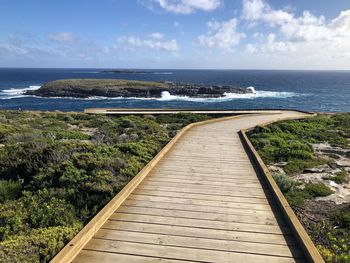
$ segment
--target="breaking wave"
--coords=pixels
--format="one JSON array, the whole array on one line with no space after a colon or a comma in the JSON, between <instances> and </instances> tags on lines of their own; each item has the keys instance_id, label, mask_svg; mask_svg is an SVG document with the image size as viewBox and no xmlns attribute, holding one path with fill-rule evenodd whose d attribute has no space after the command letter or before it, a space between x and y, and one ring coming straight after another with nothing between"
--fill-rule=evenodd
<instances>
[{"instance_id":1,"label":"breaking wave","mask_svg":"<svg viewBox=\"0 0 350 263\"><path fill-rule=\"evenodd\" d=\"M238 99L245 99L268 98L286 98L298 96L299 94L292 92L287 92L265 91L255 91L255 89L253 93L242 94L232 93L224 93L224 97L214 98L194 98L186 96L178 96L172 95L168 92L166 91L162 92L162 97L156 100L165 101L170 101L174 100L178 101L182 101L205 102L213 102L228 101Z\"/></svg>"},{"instance_id":2,"label":"breaking wave","mask_svg":"<svg viewBox=\"0 0 350 263\"><path fill-rule=\"evenodd\" d=\"M9 99L14 98L27 97L27 95L24 95L25 92L31 90L36 90L40 88L42 86L33 86L35 85L24 88L15 88L0 90L0 99Z\"/></svg>"}]
</instances>

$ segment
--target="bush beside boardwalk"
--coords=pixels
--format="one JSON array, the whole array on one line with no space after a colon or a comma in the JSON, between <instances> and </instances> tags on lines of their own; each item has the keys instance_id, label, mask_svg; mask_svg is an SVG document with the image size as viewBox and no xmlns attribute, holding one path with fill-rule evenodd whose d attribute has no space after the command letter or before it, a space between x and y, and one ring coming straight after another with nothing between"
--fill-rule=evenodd
<instances>
[{"instance_id":1,"label":"bush beside boardwalk","mask_svg":"<svg viewBox=\"0 0 350 263\"><path fill-rule=\"evenodd\" d=\"M134 116L114 117L76 113L59 113L0 111L0 262L47 262L114 196L131 180L176 133L180 129L190 123L208 119L211 117L203 115L184 114L138 117Z\"/></svg>"},{"instance_id":2,"label":"bush beside boardwalk","mask_svg":"<svg viewBox=\"0 0 350 263\"><path fill-rule=\"evenodd\" d=\"M320 115L304 120L284 121L263 127L257 127L249 133L250 139L266 164L268 164L275 180L288 201L307 230L324 258L328 262L350 262L350 204L349 200L350 192L350 114L343 113L332 115ZM323 151L317 151L320 147Z\"/></svg>"}]
</instances>

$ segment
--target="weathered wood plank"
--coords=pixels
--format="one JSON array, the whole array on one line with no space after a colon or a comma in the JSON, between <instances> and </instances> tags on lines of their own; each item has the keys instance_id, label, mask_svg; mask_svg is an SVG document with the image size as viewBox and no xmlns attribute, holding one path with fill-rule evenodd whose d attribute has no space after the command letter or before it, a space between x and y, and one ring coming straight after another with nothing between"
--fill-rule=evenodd
<instances>
[{"instance_id":1,"label":"weathered wood plank","mask_svg":"<svg viewBox=\"0 0 350 263\"><path fill-rule=\"evenodd\" d=\"M242 182L243 183L260 183L260 180L255 176L256 177L250 176L239 176L223 177L215 175L211 176L206 176L201 174L197 174L175 173L152 173L152 179L169 179L196 180L202 180L207 182L234 183Z\"/></svg>"},{"instance_id":2,"label":"weathered wood plank","mask_svg":"<svg viewBox=\"0 0 350 263\"><path fill-rule=\"evenodd\" d=\"M96 234L94 238L121 241L127 241L148 244L157 244L169 246L206 249L211 250L251 253L252 254L260 254L285 257L304 257L302 251L296 246L290 246L267 244L243 242L210 239L190 237L176 236L171 235L124 231L118 230L100 229Z\"/></svg>"},{"instance_id":3,"label":"weathered wood plank","mask_svg":"<svg viewBox=\"0 0 350 263\"><path fill-rule=\"evenodd\" d=\"M128 263L132 262L135 263L188 263L188 261L176 260L167 259L156 257L151 257L147 256L147 257L135 255L130 255L119 253L113 253L101 251L91 250L82 250L77 258L73 259L73 263L101 263L109 262ZM195 262L197 261L192 261Z\"/></svg>"},{"instance_id":4,"label":"weathered wood plank","mask_svg":"<svg viewBox=\"0 0 350 263\"><path fill-rule=\"evenodd\" d=\"M260 189L258 188L245 187L235 186L236 187L224 185L222 186L212 186L205 184L195 183L189 184L183 183L165 182L143 181L141 185L143 187L152 186L169 187L189 189L199 190L205 192L203 193L208 192L208 193L218 191L223 191L239 193L240 192L253 195L264 195L264 190L262 186Z\"/></svg>"},{"instance_id":5,"label":"weathered wood plank","mask_svg":"<svg viewBox=\"0 0 350 263\"><path fill-rule=\"evenodd\" d=\"M201 212L191 211L177 210L171 209L151 208L147 208L131 206L122 206L118 209L118 213L124 213L146 215L151 215L171 217L184 218L219 221L226 222L235 222L250 223L266 225L280 225L272 214L270 217L265 216L261 216L243 215L239 213L235 214L219 213Z\"/></svg>"},{"instance_id":6,"label":"weathered wood plank","mask_svg":"<svg viewBox=\"0 0 350 263\"><path fill-rule=\"evenodd\" d=\"M231 231L235 231L257 233L261 233L274 234L279 235L290 234L289 228L272 225L262 225L237 222L232 221L228 222L206 220L187 218L158 216L150 215L141 215L135 214L119 213L117 212L110 216L110 220L121 221L127 221L134 222L170 225L183 226L200 228L205 229L214 229Z\"/></svg>"},{"instance_id":7,"label":"weathered wood plank","mask_svg":"<svg viewBox=\"0 0 350 263\"><path fill-rule=\"evenodd\" d=\"M160 196L171 197L177 197L181 196L181 198L185 198L203 200L210 200L215 201L234 202L244 203L263 204L269 204L268 200L265 198L240 197L236 197L220 195L211 195L200 193L185 193L177 192L163 191L157 190L159 191L151 190L144 190L146 189L140 190L138 189L133 192L133 194L142 195Z\"/></svg>"},{"instance_id":8,"label":"weathered wood plank","mask_svg":"<svg viewBox=\"0 0 350 263\"><path fill-rule=\"evenodd\" d=\"M197 249L182 247L178 247L159 245L119 241L99 239L93 239L86 245L85 249L129 254L136 255L159 257L163 258L172 259L187 260L205 262L216 262L231 263L239 261L244 261L253 263L272 262L280 263L301 262L305 262L305 260L294 258L273 256L256 254L244 253L218 251L203 249Z\"/></svg>"},{"instance_id":9,"label":"weathered wood plank","mask_svg":"<svg viewBox=\"0 0 350 263\"><path fill-rule=\"evenodd\" d=\"M268 204L245 203L237 202L232 202L212 200L207 200L189 199L178 197L161 197L157 196L137 195L133 194L129 196L128 200L134 200L136 205L138 201L147 201L157 203L161 202L170 203L182 204L197 205L226 208L234 208L245 209L265 211L273 211L275 207Z\"/></svg>"},{"instance_id":10,"label":"weathered wood plank","mask_svg":"<svg viewBox=\"0 0 350 263\"><path fill-rule=\"evenodd\" d=\"M149 208L170 208L179 210L203 212L220 213L235 214L239 213L247 215L254 215L252 214L260 215L269 216L267 217L273 216L273 212L270 210L261 210L251 209L231 208L211 206L202 205L184 204L161 202L154 203L156 202L145 201L127 200L122 204L124 205Z\"/></svg>"},{"instance_id":11,"label":"weathered wood plank","mask_svg":"<svg viewBox=\"0 0 350 263\"><path fill-rule=\"evenodd\" d=\"M239 187L256 188L260 189L262 188L262 184L258 181L254 182L229 182L207 181L204 179L194 180L196 179L192 177L187 179L167 178L158 178L154 176L154 177L147 179L144 180L144 182L162 182L190 184L197 184L213 186L213 185L218 186L226 186Z\"/></svg>"},{"instance_id":12,"label":"weathered wood plank","mask_svg":"<svg viewBox=\"0 0 350 263\"><path fill-rule=\"evenodd\" d=\"M154 190L172 191L181 193L200 193L214 195L218 195L246 197L261 198L271 197L271 194L267 192L268 193L253 191L255 192L242 191L238 191L241 189L237 189L223 190L219 188L198 188L182 186L183 187L166 186L162 185L162 186L150 184L151 185L141 185L138 187L139 189Z\"/></svg>"},{"instance_id":13,"label":"weathered wood plank","mask_svg":"<svg viewBox=\"0 0 350 263\"><path fill-rule=\"evenodd\" d=\"M297 243L293 236L289 235L280 235L261 233L255 233L234 231L230 231L214 229L205 229L205 231L199 228L189 227L183 226L165 225L161 225L144 223L132 222L116 221L108 220L102 228L105 229L110 229L141 232L147 233L164 234L178 236L182 236L204 238L212 239L217 240L227 240L245 242L268 244L286 245L292 245L296 247Z\"/></svg>"}]
</instances>

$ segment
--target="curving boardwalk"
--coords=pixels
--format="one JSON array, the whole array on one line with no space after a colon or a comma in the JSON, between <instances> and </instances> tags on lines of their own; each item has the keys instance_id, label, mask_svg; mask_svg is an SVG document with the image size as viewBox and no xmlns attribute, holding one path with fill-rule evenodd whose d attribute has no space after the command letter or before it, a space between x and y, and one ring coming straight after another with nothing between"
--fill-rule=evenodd
<instances>
[{"instance_id":1,"label":"curving boardwalk","mask_svg":"<svg viewBox=\"0 0 350 263\"><path fill-rule=\"evenodd\" d=\"M170 151L112 215L74 259L74 263L89 262L238 262L306 262L305 257L295 238L287 225L272 196L265 184L256 173L244 149L237 132L241 129L280 119L306 116L298 112L287 111L283 113L248 115L194 127L184 134Z\"/></svg>"}]
</instances>

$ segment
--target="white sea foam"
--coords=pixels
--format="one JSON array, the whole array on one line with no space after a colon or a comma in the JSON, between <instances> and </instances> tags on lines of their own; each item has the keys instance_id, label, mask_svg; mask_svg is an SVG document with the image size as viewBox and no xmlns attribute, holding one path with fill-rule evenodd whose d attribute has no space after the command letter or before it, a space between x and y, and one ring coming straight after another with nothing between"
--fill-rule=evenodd
<instances>
[{"instance_id":1,"label":"white sea foam","mask_svg":"<svg viewBox=\"0 0 350 263\"><path fill-rule=\"evenodd\" d=\"M24 88L14 88L2 90L0 90L0 99L12 99L16 98L29 97L29 95L24 95L25 92L29 90L36 90L40 88L42 86L33 86L35 85Z\"/></svg>"},{"instance_id":2,"label":"white sea foam","mask_svg":"<svg viewBox=\"0 0 350 263\"><path fill-rule=\"evenodd\" d=\"M98 71L77 71L72 73L79 74L99 74L102 72Z\"/></svg>"},{"instance_id":3,"label":"white sea foam","mask_svg":"<svg viewBox=\"0 0 350 263\"><path fill-rule=\"evenodd\" d=\"M171 75L174 73L172 72L154 72L151 74L160 75Z\"/></svg>"},{"instance_id":4,"label":"white sea foam","mask_svg":"<svg viewBox=\"0 0 350 263\"><path fill-rule=\"evenodd\" d=\"M287 98L291 97L298 96L298 94L293 92L287 92L265 91L256 91L253 87L249 87L252 91L252 93L241 94L235 93L224 93L224 96L217 98L196 98L185 96L179 96L171 95L170 93L166 91L162 92L162 97L156 100L165 101L182 101L205 102L213 102L228 101L238 99L245 99L268 98Z\"/></svg>"},{"instance_id":5,"label":"white sea foam","mask_svg":"<svg viewBox=\"0 0 350 263\"><path fill-rule=\"evenodd\" d=\"M26 88L14 88L2 90L0 91L2 94L0 95L7 96L19 96L23 95L26 91L32 90L36 90L40 88L42 86L30 86Z\"/></svg>"}]
</instances>

